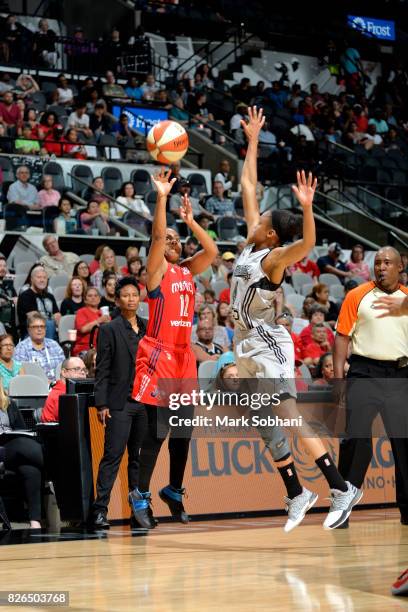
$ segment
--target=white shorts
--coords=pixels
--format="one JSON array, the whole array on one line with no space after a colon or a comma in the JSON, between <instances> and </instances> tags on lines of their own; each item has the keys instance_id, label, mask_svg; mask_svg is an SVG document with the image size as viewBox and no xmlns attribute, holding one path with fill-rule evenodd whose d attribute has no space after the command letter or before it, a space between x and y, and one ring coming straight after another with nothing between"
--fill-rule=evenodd
<instances>
[{"instance_id":1,"label":"white shorts","mask_svg":"<svg viewBox=\"0 0 408 612\"><path fill-rule=\"evenodd\" d=\"M283 326L278 325L274 326L260 326L246 332L237 331L235 349L235 354L239 377L247 379L266 379L275 392L282 396L286 395L296 398L294 345L291 336Z\"/></svg>"}]
</instances>

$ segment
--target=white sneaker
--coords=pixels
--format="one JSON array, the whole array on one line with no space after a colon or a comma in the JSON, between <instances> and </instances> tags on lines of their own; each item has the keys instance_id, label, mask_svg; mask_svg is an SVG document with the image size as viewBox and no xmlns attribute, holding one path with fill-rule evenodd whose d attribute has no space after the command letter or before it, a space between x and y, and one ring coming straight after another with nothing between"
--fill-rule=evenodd
<instances>
[{"instance_id":1,"label":"white sneaker","mask_svg":"<svg viewBox=\"0 0 408 612\"><path fill-rule=\"evenodd\" d=\"M301 523L306 513L316 502L319 496L303 487L302 493L292 499L285 497L284 500L286 504L286 510L288 513L288 519L285 525L284 530L285 532L289 532Z\"/></svg>"},{"instance_id":2,"label":"white sneaker","mask_svg":"<svg viewBox=\"0 0 408 612\"><path fill-rule=\"evenodd\" d=\"M345 481L348 488L345 492L335 489L331 489L331 506L328 514L324 522L323 527L326 529L334 529L338 527L346 521L355 505L359 503L363 495L362 491L350 483L351 482Z\"/></svg>"}]
</instances>

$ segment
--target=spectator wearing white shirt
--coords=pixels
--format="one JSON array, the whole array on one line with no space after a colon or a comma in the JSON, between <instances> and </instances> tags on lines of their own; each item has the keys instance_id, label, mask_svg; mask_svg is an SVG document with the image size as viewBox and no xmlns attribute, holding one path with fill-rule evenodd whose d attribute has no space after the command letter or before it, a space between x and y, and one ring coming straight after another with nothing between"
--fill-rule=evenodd
<instances>
[{"instance_id":1,"label":"spectator wearing white shirt","mask_svg":"<svg viewBox=\"0 0 408 612\"><path fill-rule=\"evenodd\" d=\"M192 211L194 216L204 213L209 216L213 219L214 217L207 212L206 209L201 206L198 199L191 196L191 184L186 180L181 180L179 183L179 192L171 196L169 206L170 212L180 217L180 211L182 204L182 199L184 195L187 195L192 205Z\"/></svg>"},{"instance_id":2,"label":"spectator wearing white shirt","mask_svg":"<svg viewBox=\"0 0 408 612\"><path fill-rule=\"evenodd\" d=\"M298 137L303 136L307 139L305 140L309 142L314 142L315 140L314 136L311 130L307 125L303 124L298 124L291 128L291 133Z\"/></svg>"},{"instance_id":3,"label":"spectator wearing white shirt","mask_svg":"<svg viewBox=\"0 0 408 612\"><path fill-rule=\"evenodd\" d=\"M73 97L74 97L72 89L68 85L68 81L65 75L61 74L58 78L58 85L57 89L58 95L58 104L65 106L71 106L73 102Z\"/></svg>"},{"instance_id":4,"label":"spectator wearing white shirt","mask_svg":"<svg viewBox=\"0 0 408 612\"><path fill-rule=\"evenodd\" d=\"M235 177L231 175L230 161L226 160L222 160L220 163L220 171L215 175L214 180L215 181L223 183L224 191L228 191L228 190L232 189L233 182L235 181Z\"/></svg>"},{"instance_id":5,"label":"spectator wearing white shirt","mask_svg":"<svg viewBox=\"0 0 408 612\"><path fill-rule=\"evenodd\" d=\"M77 105L75 110L69 115L67 124L68 128L74 128L78 131L81 132L88 138L92 136L92 131L89 126L90 122L90 118L86 111L86 104L81 102Z\"/></svg>"},{"instance_id":6,"label":"spectator wearing white shirt","mask_svg":"<svg viewBox=\"0 0 408 612\"><path fill-rule=\"evenodd\" d=\"M143 84L141 88L143 93L143 99L146 100L154 100L156 92L160 89L158 85L156 83L155 78L153 74L148 74L146 78L146 82Z\"/></svg>"},{"instance_id":7,"label":"spectator wearing white shirt","mask_svg":"<svg viewBox=\"0 0 408 612\"><path fill-rule=\"evenodd\" d=\"M149 209L142 199L136 196L134 186L132 182L125 182L122 186L120 196L116 198L115 204L116 212L118 217L122 216L129 210L125 206L121 206L121 204L125 205L135 212L143 216L149 220L153 220Z\"/></svg>"},{"instance_id":8,"label":"spectator wearing white shirt","mask_svg":"<svg viewBox=\"0 0 408 612\"><path fill-rule=\"evenodd\" d=\"M268 157L278 151L277 147L277 143L276 136L269 130L266 122L265 122L259 134L259 151L261 157Z\"/></svg>"},{"instance_id":9,"label":"spectator wearing white shirt","mask_svg":"<svg viewBox=\"0 0 408 612\"><path fill-rule=\"evenodd\" d=\"M245 119L247 115L248 109L245 104L239 103L236 108L236 113L231 117L230 122L230 131L233 136L235 131L241 128L241 121Z\"/></svg>"},{"instance_id":10,"label":"spectator wearing white shirt","mask_svg":"<svg viewBox=\"0 0 408 612\"><path fill-rule=\"evenodd\" d=\"M369 124L366 132L360 142L364 145L367 150L371 149L375 146L379 146L383 144L383 139L381 135L377 133L376 126L375 124Z\"/></svg>"},{"instance_id":11,"label":"spectator wearing white shirt","mask_svg":"<svg viewBox=\"0 0 408 612\"><path fill-rule=\"evenodd\" d=\"M7 193L7 201L10 203L20 204L29 208L35 207L38 203L38 192L35 186L29 183L30 175L30 169L26 166L20 166L16 171L17 180L13 183L10 186Z\"/></svg>"}]
</instances>

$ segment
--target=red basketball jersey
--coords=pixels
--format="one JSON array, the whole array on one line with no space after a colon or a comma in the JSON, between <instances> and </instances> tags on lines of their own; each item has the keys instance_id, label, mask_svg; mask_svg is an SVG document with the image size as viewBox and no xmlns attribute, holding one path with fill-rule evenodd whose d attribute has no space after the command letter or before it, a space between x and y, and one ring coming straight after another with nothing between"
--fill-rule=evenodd
<instances>
[{"instance_id":1,"label":"red basketball jersey","mask_svg":"<svg viewBox=\"0 0 408 612\"><path fill-rule=\"evenodd\" d=\"M190 343L194 310L195 289L193 277L188 268L168 263L167 270L159 286L152 292L148 293L149 317L146 336L157 339L167 344L181 345Z\"/></svg>"}]
</instances>

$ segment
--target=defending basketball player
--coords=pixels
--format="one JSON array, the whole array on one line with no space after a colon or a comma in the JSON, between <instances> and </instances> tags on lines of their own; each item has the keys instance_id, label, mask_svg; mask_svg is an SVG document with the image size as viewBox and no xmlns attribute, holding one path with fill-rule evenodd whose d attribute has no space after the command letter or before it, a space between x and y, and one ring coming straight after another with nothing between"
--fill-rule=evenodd
<instances>
[{"instance_id":1,"label":"defending basketball player","mask_svg":"<svg viewBox=\"0 0 408 612\"><path fill-rule=\"evenodd\" d=\"M297 186L293 186L293 191L303 211L303 237L297 241L286 244L302 231L298 224L298 217L287 211L267 211L261 215L256 197L257 173L257 150L259 133L265 121L262 110L248 108L249 122L241 122L248 140L248 148L241 180L245 217L248 228L247 245L238 260L234 272L231 290L235 326L235 353L240 378L253 379L268 379L277 381L281 404L275 411L280 417L294 419L300 416L296 407L296 391L294 381L294 348L290 335L284 327L274 324L275 315L273 305L274 293L283 281L285 268L307 256L315 245L316 235L312 204L317 182L309 172L308 178L303 171L297 173ZM293 428L293 433L299 436L325 477L331 489L331 507L324 523L326 529L338 528L349 516L353 507L362 498L362 492L342 478L320 439L315 437L309 426L305 425L300 428ZM276 464L288 490L287 508L289 515L287 530L299 523L307 510L316 502L316 495L301 486L296 471L292 457L288 456Z\"/></svg>"},{"instance_id":2,"label":"defending basketball player","mask_svg":"<svg viewBox=\"0 0 408 612\"><path fill-rule=\"evenodd\" d=\"M195 289L193 276L201 273L210 266L218 252L217 246L207 232L194 221L191 203L184 195L180 216L201 244L202 249L190 258L186 259L179 265L182 250L179 236L175 230L166 227L166 200L176 179L169 180L170 173L163 170L151 179L158 193L152 228L152 239L147 261L147 281L149 316L146 334L139 344L136 362L136 374L133 391L133 398L146 404L149 424L148 431L140 453L140 467L139 490L132 492L129 498L137 521L144 527L149 516L152 529L155 525L149 511L150 491L150 480L163 442L170 429L168 422L170 411L160 390L160 381L171 379L183 386L183 392L195 384L197 378L196 361L190 345L194 309ZM169 443L170 463L170 484L159 491L160 498L168 505L173 516L185 524L189 520L182 503L183 490L182 485L189 449L190 437L174 437L170 435Z\"/></svg>"}]
</instances>

